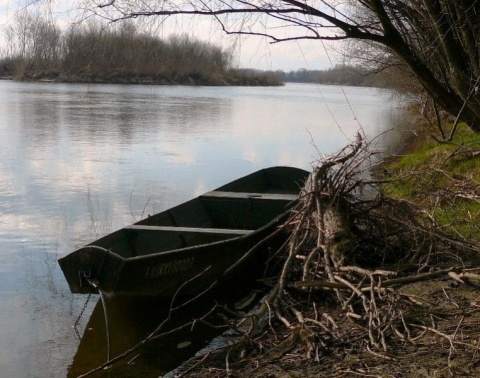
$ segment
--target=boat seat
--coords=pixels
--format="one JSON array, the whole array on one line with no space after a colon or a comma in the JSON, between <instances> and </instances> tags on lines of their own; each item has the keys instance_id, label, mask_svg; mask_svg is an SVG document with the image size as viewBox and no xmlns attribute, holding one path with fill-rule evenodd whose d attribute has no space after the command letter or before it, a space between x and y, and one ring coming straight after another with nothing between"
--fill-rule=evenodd
<instances>
[{"instance_id":1,"label":"boat seat","mask_svg":"<svg viewBox=\"0 0 480 378\"><path fill-rule=\"evenodd\" d=\"M219 191L211 191L199 196L202 198L239 199L257 199L290 201L294 201L298 199L298 195L294 194L270 193L263 193L241 192Z\"/></svg>"},{"instance_id":2,"label":"boat seat","mask_svg":"<svg viewBox=\"0 0 480 378\"><path fill-rule=\"evenodd\" d=\"M176 232L179 233L194 233L228 235L245 235L254 231L252 230L231 229L209 228L185 227L167 226L161 226L139 225L131 225L124 228L127 230L152 231Z\"/></svg>"}]
</instances>

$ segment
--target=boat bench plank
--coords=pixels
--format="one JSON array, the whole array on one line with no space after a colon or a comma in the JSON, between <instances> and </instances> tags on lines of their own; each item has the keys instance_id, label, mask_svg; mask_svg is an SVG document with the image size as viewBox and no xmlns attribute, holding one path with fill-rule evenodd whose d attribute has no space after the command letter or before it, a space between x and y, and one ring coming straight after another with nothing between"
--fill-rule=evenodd
<instances>
[{"instance_id":1,"label":"boat bench plank","mask_svg":"<svg viewBox=\"0 0 480 378\"><path fill-rule=\"evenodd\" d=\"M169 226L160 226L138 225L131 225L123 228L127 230L152 231L164 231L168 232L189 233L219 234L232 235L245 235L254 231L252 230L229 229L209 228L183 227Z\"/></svg>"},{"instance_id":2,"label":"boat bench plank","mask_svg":"<svg viewBox=\"0 0 480 378\"><path fill-rule=\"evenodd\" d=\"M217 191L211 191L199 196L202 198L214 198L249 199L256 199L277 200L281 200L294 201L298 199L298 195L294 194L270 193L263 193L241 192Z\"/></svg>"}]
</instances>

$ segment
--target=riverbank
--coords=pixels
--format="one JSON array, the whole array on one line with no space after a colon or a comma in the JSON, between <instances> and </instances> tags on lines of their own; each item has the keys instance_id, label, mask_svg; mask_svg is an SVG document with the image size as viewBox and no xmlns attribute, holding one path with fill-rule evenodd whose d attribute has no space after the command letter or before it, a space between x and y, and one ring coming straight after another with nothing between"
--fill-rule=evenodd
<instances>
[{"instance_id":1,"label":"riverbank","mask_svg":"<svg viewBox=\"0 0 480 378\"><path fill-rule=\"evenodd\" d=\"M164 85L218 86L284 86L274 75L262 74L257 75L239 70L231 70L223 74L216 73L209 75L194 72L182 74L175 73L162 75L152 75L130 72L114 72L102 74L85 72L79 72L73 73L54 70L38 70L34 71L27 71L15 76L6 76L2 78L4 79L28 82L43 82L101 84Z\"/></svg>"},{"instance_id":2,"label":"riverbank","mask_svg":"<svg viewBox=\"0 0 480 378\"><path fill-rule=\"evenodd\" d=\"M232 348L214 351L191 361L185 368L183 376L194 377L341 377L364 376L387 377L475 377L480 375L480 367L477 362L478 344L480 337L480 304L478 300L480 254L480 136L460 124L451 141L439 143L434 130L420 124L416 134L402 154L391 158L382 168L379 178L386 196L395 201L392 210L402 217L401 222L412 219L407 232L403 225L387 233L386 246L396 242L403 247L401 256L382 256L384 262L372 261L360 266L349 266L349 280L337 276L335 287L343 287L346 306L342 306L341 298L326 286L320 294L318 290L313 291L306 297L292 287L285 287L289 305L280 314L291 313L283 318L273 315L275 306L272 302L264 333L245 337ZM417 215L414 219L404 215L410 211ZM351 308L357 294L361 301ZM381 277L378 281L373 281L374 271ZM357 285L354 275L362 271ZM400 278L391 279L388 273ZM384 288L390 282L399 282Z\"/></svg>"},{"instance_id":3,"label":"riverbank","mask_svg":"<svg viewBox=\"0 0 480 378\"><path fill-rule=\"evenodd\" d=\"M426 127L417 131L417 136L409 142L408 147L401 155L391 160L386 166L388 174L397 179L385 185L386 194L390 197L409 201L421 207L437 221L452 232L468 240L480 241L480 135L473 133L465 124L460 124L456 130L451 141L442 141L438 131Z\"/></svg>"}]
</instances>

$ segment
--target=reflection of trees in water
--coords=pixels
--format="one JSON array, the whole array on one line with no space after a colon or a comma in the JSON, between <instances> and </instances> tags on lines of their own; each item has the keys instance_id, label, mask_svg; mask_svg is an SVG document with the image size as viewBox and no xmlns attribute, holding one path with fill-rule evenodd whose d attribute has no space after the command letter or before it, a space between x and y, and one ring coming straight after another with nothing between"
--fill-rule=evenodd
<instances>
[{"instance_id":1,"label":"reflection of trees in water","mask_svg":"<svg viewBox=\"0 0 480 378\"><path fill-rule=\"evenodd\" d=\"M87 191L85 201L87 220L83 221L85 217L80 217L83 230L87 240L91 240L105 235L114 231L122 226L123 221L116 225L114 221L116 217L115 211L108 195L99 195L96 193L92 194L92 190L90 185L87 185ZM69 231L72 235L76 234L76 228ZM74 245L71 249L76 248ZM83 243L86 240L82 240Z\"/></svg>"},{"instance_id":2,"label":"reflection of trees in water","mask_svg":"<svg viewBox=\"0 0 480 378\"><path fill-rule=\"evenodd\" d=\"M157 93L139 94L132 90L127 93L111 92L75 91L75 87L67 91L62 91L63 85L58 87L59 91L44 91L36 95L31 102L21 105L22 126L26 135L33 139L37 147L52 145L61 138L60 132L67 130L73 141L81 141L92 138L99 143L130 145L136 140L148 137L156 137L159 131L169 137L193 133L213 133L220 120L228 116L230 109L229 100L212 97L167 96L161 92Z\"/></svg>"},{"instance_id":3,"label":"reflection of trees in water","mask_svg":"<svg viewBox=\"0 0 480 378\"><path fill-rule=\"evenodd\" d=\"M41 91L33 91L33 93L29 92L20 93L25 98L20 103L16 104L19 113L20 125L24 139L31 142L31 147L38 148L44 148L56 144L58 140L58 135L61 129L61 110L56 104L56 98L42 95Z\"/></svg>"},{"instance_id":4,"label":"reflection of trees in water","mask_svg":"<svg viewBox=\"0 0 480 378\"><path fill-rule=\"evenodd\" d=\"M109 374L124 376L130 374L134 376L154 377L174 369L183 361L191 357L225 329L224 324L225 319L217 316L221 310L215 303L225 303L230 307L247 294L251 295L252 285L239 282L232 282L223 288L216 289L192 302L184 298L161 298L105 297L105 303L107 308L110 342L110 354L114 362L108 369ZM106 325L102 303L98 301L88 322L76 354L69 368L68 377L75 377L102 366L107 362L108 349ZM219 328L215 329L212 324L220 324ZM207 318L209 323L199 320Z\"/></svg>"}]
</instances>

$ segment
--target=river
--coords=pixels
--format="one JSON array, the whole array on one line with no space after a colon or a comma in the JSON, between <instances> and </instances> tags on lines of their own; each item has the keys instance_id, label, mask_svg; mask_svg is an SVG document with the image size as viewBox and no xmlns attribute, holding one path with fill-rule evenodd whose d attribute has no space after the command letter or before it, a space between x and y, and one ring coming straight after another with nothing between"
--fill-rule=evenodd
<instances>
[{"instance_id":1,"label":"river","mask_svg":"<svg viewBox=\"0 0 480 378\"><path fill-rule=\"evenodd\" d=\"M405 114L388 91L377 89L296 84L269 88L98 85L40 83L0 82L0 375L14 377L65 377L81 342L73 327L83 308L87 297L70 293L56 260L84 244L150 214L158 212L263 167L278 165L289 165L307 169L322 154L333 153L353 139L359 129L370 139L383 130L394 128L405 121ZM82 333L97 301L95 297L87 305L78 325Z\"/></svg>"}]
</instances>

